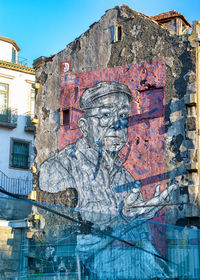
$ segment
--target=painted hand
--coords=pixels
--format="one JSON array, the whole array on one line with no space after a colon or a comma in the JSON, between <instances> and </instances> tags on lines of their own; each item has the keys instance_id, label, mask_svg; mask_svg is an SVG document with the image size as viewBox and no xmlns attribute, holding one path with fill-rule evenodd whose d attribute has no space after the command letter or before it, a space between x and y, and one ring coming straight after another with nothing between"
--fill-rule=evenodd
<instances>
[{"instance_id":1,"label":"painted hand","mask_svg":"<svg viewBox=\"0 0 200 280\"><path fill-rule=\"evenodd\" d=\"M127 216L135 218L150 219L156 214L156 212L163 208L163 204L167 204L170 200L170 195L172 191L176 190L178 186L176 184L172 184L164 190L165 191L160 192L160 185L157 185L153 198L150 199L146 201L143 200L141 192L141 189L133 189L131 193L126 197L124 201L123 213L126 217Z\"/></svg>"}]
</instances>

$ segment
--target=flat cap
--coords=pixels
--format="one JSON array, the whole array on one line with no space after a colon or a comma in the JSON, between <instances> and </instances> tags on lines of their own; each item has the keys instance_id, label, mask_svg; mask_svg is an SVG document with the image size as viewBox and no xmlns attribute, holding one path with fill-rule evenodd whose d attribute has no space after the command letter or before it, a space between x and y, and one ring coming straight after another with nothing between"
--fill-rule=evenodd
<instances>
[{"instance_id":1,"label":"flat cap","mask_svg":"<svg viewBox=\"0 0 200 280\"><path fill-rule=\"evenodd\" d=\"M81 108L84 109L85 109L92 106L93 101L94 101L99 98L113 93L123 93L127 95L131 102L132 96L131 92L127 85L114 82L99 82L99 83L85 90L80 99L79 103Z\"/></svg>"}]
</instances>

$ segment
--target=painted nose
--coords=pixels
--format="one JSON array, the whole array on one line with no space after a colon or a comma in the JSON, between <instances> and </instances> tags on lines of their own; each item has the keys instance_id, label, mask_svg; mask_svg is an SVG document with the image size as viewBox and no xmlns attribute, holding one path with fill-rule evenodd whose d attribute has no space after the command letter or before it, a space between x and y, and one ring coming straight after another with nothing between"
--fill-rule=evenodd
<instances>
[{"instance_id":1,"label":"painted nose","mask_svg":"<svg viewBox=\"0 0 200 280\"><path fill-rule=\"evenodd\" d=\"M128 127L128 118L124 118L126 119L120 119L116 121L112 124L111 128L116 131L119 130L123 129Z\"/></svg>"}]
</instances>

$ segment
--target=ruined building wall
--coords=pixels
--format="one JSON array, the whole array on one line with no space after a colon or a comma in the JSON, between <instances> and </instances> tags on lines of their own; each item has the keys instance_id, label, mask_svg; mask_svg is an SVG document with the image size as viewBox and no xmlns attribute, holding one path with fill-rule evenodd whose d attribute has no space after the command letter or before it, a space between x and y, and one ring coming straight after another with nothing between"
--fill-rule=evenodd
<instances>
[{"instance_id":1,"label":"ruined building wall","mask_svg":"<svg viewBox=\"0 0 200 280\"><path fill-rule=\"evenodd\" d=\"M165 62L166 67L165 80L165 171L166 183L172 183L175 178L181 188L173 193L173 197L177 203L182 202L192 202L194 206L183 205L168 207L166 213L167 222L174 223L185 217L197 217L198 213L197 200L199 183L197 161L197 138L196 115L197 117L195 96L196 92L196 51L195 44L191 43L188 36L180 37L171 34L155 22L144 16L132 10L127 5L110 10L103 16L99 22L94 24L92 27L71 43L62 51L41 64L36 70L36 81L41 84L36 96L36 113L39 123L36 128L35 149L36 157L34 162L38 172L35 176L34 182L37 187L40 167L44 161L58 153L61 147L60 128L60 66L62 62L70 61L71 65L71 73L87 72L98 69L112 68L116 66L132 65L144 62L143 69L148 74L148 70L145 65L153 61L161 59ZM68 199L67 205L73 206L71 197L73 192L70 189L65 192L60 192L56 194L49 194L46 192L42 199L48 202L60 203L62 195ZM122 39L115 42L111 42L113 29L117 26L121 26L122 34ZM148 78L144 78L139 82L148 88L154 85L147 85ZM39 196L37 197L42 197L42 193L37 188Z\"/></svg>"}]
</instances>

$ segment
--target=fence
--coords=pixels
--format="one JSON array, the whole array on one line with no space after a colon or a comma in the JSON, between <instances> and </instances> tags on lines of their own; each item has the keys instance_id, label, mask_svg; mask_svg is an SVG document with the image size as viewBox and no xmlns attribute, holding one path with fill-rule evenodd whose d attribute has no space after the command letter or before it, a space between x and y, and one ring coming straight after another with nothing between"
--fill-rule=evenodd
<instances>
[{"instance_id":1,"label":"fence","mask_svg":"<svg viewBox=\"0 0 200 280\"><path fill-rule=\"evenodd\" d=\"M18 275L15 279L62 280L103 280L166 279L200 279L200 230L186 227L181 227L158 223L151 220L128 219L118 216L113 216L100 213L81 211L61 206L42 204L24 200L18 200L18 204L23 203L23 207L25 207L24 203L33 204L32 215L28 217L27 225L22 233L22 240L20 252L19 267L17 267ZM4 259L8 262L10 252L15 252L15 246L16 242L9 240L9 245L13 246L12 251L10 247L8 253L5 250L0 252ZM19 236L13 232L13 239ZM0 204L4 200L8 198L0 198ZM11 205L15 200L9 199ZM158 239L159 234L163 237Z\"/></svg>"},{"instance_id":2,"label":"fence","mask_svg":"<svg viewBox=\"0 0 200 280\"><path fill-rule=\"evenodd\" d=\"M128 220L118 216L112 216L99 213L84 212L59 206L45 205L47 210L41 209L34 206L34 211L45 221L45 225L40 232L29 240L25 239L22 248L22 256L27 260L25 265L21 270L21 279L62 279L93 280L110 280L121 279L125 280L132 279L200 279L200 230L157 223L152 221L142 220ZM164 237L160 239L156 238L158 231ZM65 218L68 217L73 220Z\"/></svg>"},{"instance_id":3,"label":"fence","mask_svg":"<svg viewBox=\"0 0 200 280\"><path fill-rule=\"evenodd\" d=\"M0 124L4 126L8 126L15 127L17 126L17 113L18 115L17 109L11 108L0 107Z\"/></svg>"}]
</instances>

